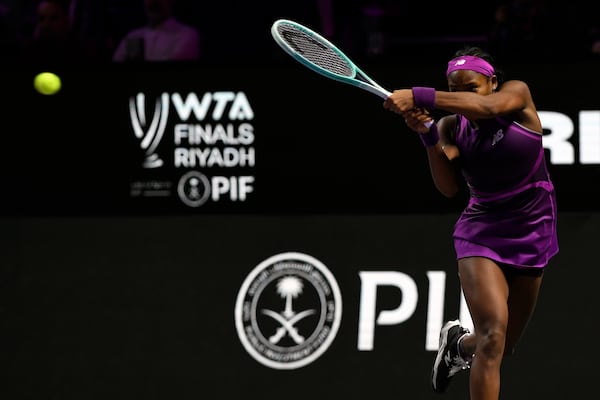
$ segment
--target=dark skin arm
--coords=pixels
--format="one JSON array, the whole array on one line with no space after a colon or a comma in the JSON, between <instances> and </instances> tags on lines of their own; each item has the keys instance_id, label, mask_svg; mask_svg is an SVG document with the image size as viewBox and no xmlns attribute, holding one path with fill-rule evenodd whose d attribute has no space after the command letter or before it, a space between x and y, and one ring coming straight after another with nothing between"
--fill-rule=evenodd
<instances>
[{"instance_id":1,"label":"dark skin arm","mask_svg":"<svg viewBox=\"0 0 600 400\"><path fill-rule=\"evenodd\" d=\"M495 93L492 88L493 82L481 84L488 79L482 75L477 74L480 80L461 82L459 86L466 86L455 91L436 91L435 108L452 113L462 114L470 120L487 119L499 116L507 116L524 126L541 134L542 130L541 125L529 88L525 82L516 80L508 81ZM389 110L403 115L412 111L415 107L412 89L400 89L393 92L384 102L384 107Z\"/></svg>"},{"instance_id":2,"label":"dark skin arm","mask_svg":"<svg viewBox=\"0 0 600 400\"><path fill-rule=\"evenodd\" d=\"M498 92L494 92L497 85L496 76L489 78L471 71L461 71L448 79L451 91L436 91L435 105L437 109L464 115L472 121L500 116L505 116L514 120L524 126L541 134L542 128L531 94L527 85L521 81L507 81ZM457 169L453 161L458 159L459 155L458 149L455 145L453 135L455 124L455 118L452 114L442 118L437 123L440 140L435 146L427 147L429 164L435 186L445 197L453 197L458 192L459 188ZM415 108L412 90L408 89L395 90L384 103L384 108L403 115L408 126L414 131L422 134L428 131L423 122L429 118L426 111Z\"/></svg>"},{"instance_id":3,"label":"dark skin arm","mask_svg":"<svg viewBox=\"0 0 600 400\"><path fill-rule=\"evenodd\" d=\"M445 132L453 131L454 121L453 117L447 116L442 118L436 123L440 137L439 142L434 146L426 147L429 165L433 181L438 191L448 198L452 198L458 193L459 189L458 175L453 160L459 155L456 146L450 144L449 138ZM405 121L408 127L420 134L427 133L429 129L425 127L424 122L431 119L426 111L422 110L413 110L405 114Z\"/></svg>"}]
</instances>

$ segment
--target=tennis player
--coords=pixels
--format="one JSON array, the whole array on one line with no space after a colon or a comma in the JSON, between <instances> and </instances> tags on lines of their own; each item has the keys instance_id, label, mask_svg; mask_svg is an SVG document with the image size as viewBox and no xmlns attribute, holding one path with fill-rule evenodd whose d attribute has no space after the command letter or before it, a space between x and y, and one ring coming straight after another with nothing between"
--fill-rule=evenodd
<instances>
[{"instance_id":1,"label":"tennis player","mask_svg":"<svg viewBox=\"0 0 600 400\"><path fill-rule=\"evenodd\" d=\"M534 312L544 271L552 257L558 253L556 196L547 168L542 143L542 127L528 84L518 80L502 81L501 73L494 66L492 57L477 46L460 49L448 63L446 72L449 91L440 91L429 87L395 90L384 103L385 108L402 115L410 128L419 133L428 155L429 165L435 186L445 196L452 197L458 192L461 174L470 192L469 201L455 224L453 235L460 282L474 325L474 333L462 327L459 320L448 321L440 331L440 345L432 370L432 388L439 393L446 391L452 377L459 371L469 370L470 399L475 400L498 400L500 391L501 362L504 356L512 354ZM428 129L423 122L432 120L427 110L441 109L448 113Z\"/></svg>"}]
</instances>

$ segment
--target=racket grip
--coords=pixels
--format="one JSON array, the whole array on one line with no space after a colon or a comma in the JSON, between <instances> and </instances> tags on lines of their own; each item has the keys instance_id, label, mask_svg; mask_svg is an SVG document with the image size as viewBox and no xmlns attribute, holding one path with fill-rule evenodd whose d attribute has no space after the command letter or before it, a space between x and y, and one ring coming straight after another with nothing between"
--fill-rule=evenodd
<instances>
[{"instance_id":1,"label":"racket grip","mask_svg":"<svg viewBox=\"0 0 600 400\"><path fill-rule=\"evenodd\" d=\"M430 147L436 145L439 140L439 133L436 125L433 120L424 123L430 128L428 132L419 135L422 142L425 147Z\"/></svg>"}]
</instances>

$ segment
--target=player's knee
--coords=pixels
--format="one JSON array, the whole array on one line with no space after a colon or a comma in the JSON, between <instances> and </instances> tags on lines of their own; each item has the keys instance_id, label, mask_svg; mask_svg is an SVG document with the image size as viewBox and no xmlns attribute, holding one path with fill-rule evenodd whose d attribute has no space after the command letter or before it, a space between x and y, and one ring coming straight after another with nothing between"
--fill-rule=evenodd
<instances>
[{"instance_id":1,"label":"player's knee","mask_svg":"<svg viewBox=\"0 0 600 400\"><path fill-rule=\"evenodd\" d=\"M488 359L495 359L502 358L505 352L505 334L502 330L498 329L490 329L490 330L483 332L478 336L479 342L477 346L477 353L478 357L484 357Z\"/></svg>"}]
</instances>

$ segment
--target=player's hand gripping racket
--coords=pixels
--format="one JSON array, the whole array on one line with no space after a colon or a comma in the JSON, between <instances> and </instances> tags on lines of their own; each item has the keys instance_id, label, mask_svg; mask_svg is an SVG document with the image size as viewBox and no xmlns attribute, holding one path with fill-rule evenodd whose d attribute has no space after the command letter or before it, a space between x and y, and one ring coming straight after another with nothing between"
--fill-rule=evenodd
<instances>
[{"instance_id":1,"label":"player's hand gripping racket","mask_svg":"<svg viewBox=\"0 0 600 400\"><path fill-rule=\"evenodd\" d=\"M271 28L272 35L276 43L286 52L306 67L328 78L352 85L372 93L384 99L390 96L391 92L384 88L372 79L357 66L336 46L319 34L308 28L296 22L285 19L279 19L274 22ZM434 121L428 121L424 123L428 127L432 125Z\"/></svg>"},{"instance_id":2,"label":"player's hand gripping racket","mask_svg":"<svg viewBox=\"0 0 600 400\"><path fill-rule=\"evenodd\" d=\"M303 65L326 77L361 88L385 99L392 93L382 87L356 66L342 51L329 41L319 34L300 24L286 19L279 19L272 24L271 31L272 35L277 44L286 52Z\"/></svg>"}]
</instances>

